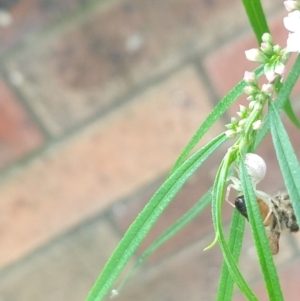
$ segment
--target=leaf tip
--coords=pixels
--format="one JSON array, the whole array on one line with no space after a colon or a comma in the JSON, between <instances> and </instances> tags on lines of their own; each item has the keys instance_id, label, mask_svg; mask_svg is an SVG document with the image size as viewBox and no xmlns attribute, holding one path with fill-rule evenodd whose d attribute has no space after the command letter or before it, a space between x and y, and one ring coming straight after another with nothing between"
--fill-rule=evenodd
<instances>
[{"instance_id":1,"label":"leaf tip","mask_svg":"<svg viewBox=\"0 0 300 301\"><path fill-rule=\"evenodd\" d=\"M218 234L216 234L214 239L212 243L208 246L203 249L203 251L206 251L210 249L217 243L218 239Z\"/></svg>"}]
</instances>

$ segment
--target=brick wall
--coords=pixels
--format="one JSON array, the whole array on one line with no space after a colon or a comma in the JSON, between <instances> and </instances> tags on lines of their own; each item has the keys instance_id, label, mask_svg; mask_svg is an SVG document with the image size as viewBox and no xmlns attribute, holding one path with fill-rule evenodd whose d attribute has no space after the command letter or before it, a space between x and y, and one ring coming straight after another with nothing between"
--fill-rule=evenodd
<instances>
[{"instance_id":1,"label":"brick wall","mask_svg":"<svg viewBox=\"0 0 300 301\"><path fill-rule=\"evenodd\" d=\"M0 301L84 300L105 262L130 224L161 183L182 149L214 106L243 76L244 70L253 70L257 66L246 61L243 51L256 46L241 4L238 0L175 0L171 1L123 0L106 1L78 0L49 1L44 0L7 1L5 9L10 12L11 20L0 15L0 97L0 247ZM218 247L204 253L202 249L212 241L213 235L210 211L209 209L153 254L121 293L119 300L214 300L222 261ZM222 148L189 181L164 213L139 250L139 254L165 229L190 208L212 184L218 164L227 149ZM299 293L293 294L290 288L298 278L300 236L287 234L282 237L280 254L275 257L287 301L298 300ZM249 230L246 235L241 265L246 277L262 300L267 300ZM268 161L269 173L261 187L273 194L284 187L269 136L257 151ZM282 25L283 6L280 0L264 2L276 42L283 43L287 34ZM224 130L224 124L238 110L237 102L201 141L201 146ZM296 150L300 148L299 131L286 120L287 127ZM225 228L230 220L232 208L224 204ZM300 88L299 83L293 96L296 101ZM235 300L244 300L237 292ZM300 115L300 106L294 103Z\"/></svg>"}]
</instances>

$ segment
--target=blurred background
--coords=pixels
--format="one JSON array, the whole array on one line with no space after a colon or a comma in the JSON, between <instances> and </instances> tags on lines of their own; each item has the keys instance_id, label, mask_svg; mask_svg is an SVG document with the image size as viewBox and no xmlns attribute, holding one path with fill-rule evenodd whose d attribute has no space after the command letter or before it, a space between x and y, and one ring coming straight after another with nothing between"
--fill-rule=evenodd
<instances>
[{"instance_id":1,"label":"blurred background","mask_svg":"<svg viewBox=\"0 0 300 301\"><path fill-rule=\"evenodd\" d=\"M8 0L0 2L0 266L0 301L42 301L84 300L102 268L129 225L163 181L184 146L215 105L243 76L245 70L254 70L258 65L246 61L244 51L256 45L241 3L237 0L110 0ZM210 207L200 216L153 254L136 273L121 292L117 300L173 301L186 300L215 300L222 261L218 245L206 252L202 251L213 239ZM152 241L191 207L211 186L218 166L226 150L224 146L191 178L162 216L141 247L135 260ZM279 254L274 257L287 301L299 300L300 258L300 235L285 233L281 237ZM240 265L245 276L261 300L268 300L264 292L264 285L247 224ZM285 189L269 135L257 152L267 161L268 169L267 176L259 188L271 194ZM284 47L287 34L281 19L287 14L280 0L263 0L275 41ZM218 121L200 143L200 147L224 130L224 125L238 110L241 100L229 110L222 120ZM296 151L300 148L299 131L282 115ZM233 208L224 203L224 227L228 230ZM292 96L293 106L300 117L299 97L300 89L299 82ZM235 301L246 300L236 290Z\"/></svg>"}]
</instances>

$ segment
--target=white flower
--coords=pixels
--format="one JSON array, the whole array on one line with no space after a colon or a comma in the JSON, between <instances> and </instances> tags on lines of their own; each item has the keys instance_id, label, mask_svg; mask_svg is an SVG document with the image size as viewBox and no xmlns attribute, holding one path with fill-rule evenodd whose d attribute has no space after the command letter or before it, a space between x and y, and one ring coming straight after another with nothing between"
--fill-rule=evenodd
<instances>
[{"instance_id":1,"label":"white flower","mask_svg":"<svg viewBox=\"0 0 300 301\"><path fill-rule=\"evenodd\" d=\"M227 138L234 138L236 136L236 132L233 130L229 130L225 131L225 134Z\"/></svg>"},{"instance_id":2,"label":"white flower","mask_svg":"<svg viewBox=\"0 0 300 301\"><path fill-rule=\"evenodd\" d=\"M246 86L244 89L244 93L247 95L251 95L258 92L257 88L253 86Z\"/></svg>"},{"instance_id":3,"label":"white flower","mask_svg":"<svg viewBox=\"0 0 300 301\"><path fill-rule=\"evenodd\" d=\"M252 111L254 108L256 104L256 101L252 100L254 101L250 101L249 106L250 111Z\"/></svg>"},{"instance_id":4,"label":"white flower","mask_svg":"<svg viewBox=\"0 0 300 301\"><path fill-rule=\"evenodd\" d=\"M279 63L276 63L274 71L275 71L275 73L281 76L283 76L285 71L285 65L281 62L277 62Z\"/></svg>"},{"instance_id":5,"label":"white flower","mask_svg":"<svg viewBox=\"0 0 300 301\"><path fill-rule=\"evenodd\" d=\"M299 9L299 5L298 5L297 1L291 0L287 0L289 1L284 1L284 5L286 9L288 12L292 12L298 9Z\"/></svg>"},{"instance_id":6,"label":"white flower","mask_svg":"<svg viewBox=\"0 0 300 301\"><path fill-rule=\"evenodd\" d=\"M300 13L299 9L288 14L288 17L286 17L283 19L284 25L286 28L288 30L292 32L296 32L300 30Z\"/></svg>"},{"instance_id":7,"label":"white flower","mask_svg":"<svg viewBox=\"0 0 300 301\"><path fill-rule=\"evenodd\" d=\"M271 44L263 42L260 47L261 51L267 54L272 54L273 50L273 46Z\"/></svg>"},{"instance_id":8,"label":"white flower","mask_svg":"<svg viewBox=\"0 0 300 301\"><path fill-rule=\"evenodd\" d=\"M300 52L300 32L296 33L290 33L287 40L287 44L286 51L289 52Z\"/></svg>"},{"instance_id":9,"label":"white flower","mask_svg":"<svg viewBox=\"0 0 300 301\"><path fill-rule=\"evenodd\" d=\"M271 45L273 44L273 39L270 33L264 33L262 36L262 41Z\"/></svg>"},{"instance_id":10,"label":"white flower","mask_svg":"<svg viewBox=\"0 0 300 301\"><path fill-rule=\"evenodd\" d=\"M258 121L255 121L252 125L253 130L258 130L262 128L262 124L263 125L261 120L256 120Z\"/></svg>"},{"instance_id":11,"label":"white flower","mask_svg":"<svg viewBox=\"0 0 300 301\"><path fill-rule=\"evenodd\" d=\"M253 72L245 71L244 76L244 81L249 84L257 83L256 82L256 78L254 73Z\"/></svg>"},{"instance_id":12,"label":"white flower","mask_svg":"<svg viewBox=\"0 0 300 301\"><path fill-rule=\"evenodd\" d=\"M288 37L287 42L287 46L286 51L289 52L300 52L300 10L296 10L288 14L288 16L283 19L284 24L285 28L291 32Z\"/></svg>"},{"instance_id":13,"label":"white flower","mask_svg":"<svg viewBox=\"0 0 300 301\"><path fill-rule=\"evenodd\" d=\"M261 88L262 92L264 92L266 94L272 93L273 91L273 85L271 84L263 84L262 86L262 90Z\"/></svg>"},{"instance_id":14,"label":"white flower","mask_svg":"<svg viewBox=\"0 0 300 301\"><path fill-rule=\"evenodd\" d=\"M259 62L261 62L259 63L264 62L264 56L263 56L261 51L258 49L254 48L252 49L246 50L245 52L246 58L250 61Z\"/></svg>"},{"instance_id":15,"label":"white flower","mask_svg":"<svg viewBox=\"0 0 300 301\"><path fill-rule=\"evenodd\" d=\"M273 69L267 69L269 70L265 71L265 75L269 83L273 83L277 78L278 76L279 75L275 73Z\"/></svg>"}]
</instances>

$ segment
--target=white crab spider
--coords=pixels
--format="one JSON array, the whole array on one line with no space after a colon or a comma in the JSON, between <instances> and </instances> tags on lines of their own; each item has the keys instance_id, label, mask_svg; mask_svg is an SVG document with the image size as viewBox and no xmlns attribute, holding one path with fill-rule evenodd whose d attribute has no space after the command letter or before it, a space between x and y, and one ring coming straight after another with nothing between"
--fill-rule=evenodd
<instances>
[{"instance_id":1,"label":"white crab spider","mask_svg":"<svg viewBox=\"0 0 300 301\"><path fill-rule=\"evenodd\" d=\"M268 206L270 210L267 216L263 222L267 221L271 213L273 212L276 218L279 219L278 215L271 200L272 200L271 196L264 192L256 189L257 184L265 177L266 171L266 164L264 160L258 155L253 153L247 153L244 158L246 168L252 182L254 190L256 197L263 200ZM229 204L235 207L229 200L229 195L232 188L239 192L240 194L241 190L242 192L240 179L235 177L231 176L227 179L233 182L228 185L226 192L225 199Z\"/></svg>"}]
</instances>

